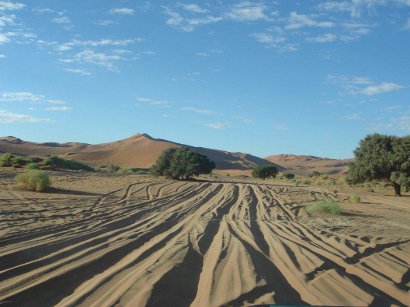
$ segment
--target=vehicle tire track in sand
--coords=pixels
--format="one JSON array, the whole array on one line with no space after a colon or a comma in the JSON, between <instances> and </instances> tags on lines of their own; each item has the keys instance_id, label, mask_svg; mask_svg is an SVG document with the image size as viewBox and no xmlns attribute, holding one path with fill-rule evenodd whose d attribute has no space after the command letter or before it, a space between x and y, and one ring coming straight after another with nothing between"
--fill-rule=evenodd
<instances>
[{"instance_id":1,"label":"vehicle tire track in sand","mask_svg":"<svg viewBox=\"0 0 410 307\"><path fill-rule=\"evenodd\" d=\"M313 190L307 187L276 187L271 185L234 182L199 182L154 181L133 183L89 201L67 203L65 207L50 206L47 202L36 202L31 209L46 213L50 223L27 234L18 230L0 239L0 302L7 302L16 306L55 305L62 306L145 306L240 306L252 304L309 304L332 305L408 305L410 301L410 259L406 249L410 240L380 241L376 238L342 235L332 228L326 228L307 219L300 199L334 199L338 197L321 189ZM66 224L55 225L51 222L56 218L71 218ZM70 217L70 207L82 214L78 218ZM26 225L23 219L14 223ZM405 210L401 203L396 202L398 207ZM17 199L25 203L31 199Z\"/></svg>"}]
</instances>

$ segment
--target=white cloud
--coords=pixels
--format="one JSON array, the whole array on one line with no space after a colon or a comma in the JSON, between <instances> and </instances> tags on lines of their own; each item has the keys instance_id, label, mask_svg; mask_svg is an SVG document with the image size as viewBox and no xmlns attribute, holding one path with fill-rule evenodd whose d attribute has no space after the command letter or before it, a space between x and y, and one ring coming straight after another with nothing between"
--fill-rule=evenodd
<instances>
[{"instance_id":1,"label":"white cloud","mask_svg":"<svg viewBox=\"0 0 410 307\"><path fill-rule=\"evenodd\" d=\"M233 120L237 120L243 122L243 123L248 124L252 123L252 120L246 117L240 116L233 116L232 118Z\"/></svg>"},{"instance_id":2,"label":"white cloud","mask_svg":"<svg viewBox=\"0 0 410 307\"><path fill-rule=\"evenodd\" d=\"M15 15L11 15L13 14L9 15L1 15L0 18L0 28L3 27L5 27L7 25L11 25L15 23L15 19L16 19Z\"/></svg>"},{"instance_id":3,"label":"white cloud","mask_svg":"<svg viewBox=\"0 0 410 307\"><path fill-rule=\"evenodd\" d=\"M285 131L289 130L288 126L284 125L286 124L280 123L276 123L274 127L276 130L281 131Z\"/></svg>"},{"instance_id":4,"label":"white cloud","mask_svg":"<svg viewBox=\"0 0 410 307\"><path fill-rule=\"evenodd\" d=\"M386 93L399 90L405 87L401 85L394 83L388 82L376 83L370 79L365 77L353 77L353 78L343 75L339 75L329 75L327 78L327 82L341 87L347 94L354 95L360 94L370 96L376 95L377 94Z\"/></svg>"},{"instance_id":5,"label":"white cloud","mask_svg":"<svg viewBox=\"0 0 410 307\"><path fill-rule=\"evenodd\" d=\"M353 113L342 117L343 119L350 120L360 120L362 119L361 115L360 115L357 113Z\"/></svg>"},{"instance_id":6,"label":"white cloud","mask_svg":"<svg viewBox=\"0 0 410 307\"><path fill-rule=\"evenodd\" d=\"M200 7L199 5L190 3L191 4L184 4L180 3L179 6L180 6L184 9L193 13L205 13L209 11L205 9Z\"/></svg>"},{"instance_id":7,"label":"white cloud","mask_svg":"<svg viewBox=\"0 0 410 307\"><path fill-rule=\"evenodd\" d=\"M405 27L404 25L404 30L410 30L410 17L409 17L406 22Z\"/></svg>"},{"instance_id":8,"label":"white cloud","mask_svg":"<svg viewBox=\"0 0 410 307\"><path fill-rule=\"evenodd\" d=\"M337 35L336 35L332 33L327 33L313 37L307 38L306 40L310 42L319 43L325 43L332 42L336 40L337 40Z\"/></svg>"},{"instance_id":9,"label":"white cloud","mask_svg":"<svg viewBox=\"0 0 410 307\"><path fill-rule=\"evenodd\" d=\"M112 14L127 15L133 15L134 13L134 9L128 8L114 8L110 10L111 15Z\"/></svg>"},{"instance_id":10,"label":"white cloud","mask_svg":"<svg viewBox=\"0 0 410 307\"><path fill-rule=\"evenodd\" d=\"M124 60L124 58L118 55L112 55L100 52L95 52L90 49L86 49L76 54L73 57L66 59L59 60L62 62L67 63L77 62L91 64L104 67L112 71L118 71L118 70L115 64L117 61Z\"/></svg>"},{"instance_id":11,"label":"white cloud","mask_svg":"<svg viewBox=\"0 0 410 307\"><path fill-rule=\"evenodd\" d=\"M203 125L205 126L213 129L222 130L227 129L232 127L227 123L219 122L214 122L212 123L208 123Z\"/></svg>"},{"instance_id":12,"label":"white cloud","mask_svg":"<svg viewBox=\"0 0 410 307\"><path fill-rule=\"evenodd\" d=\"M39 95L28 92L5 92L0 94L0 102L25 102L29 101L30 102L34 102L39 101L44 99L44 95Z\"/></svg>"},{"instance_id":13,"label":"white cloud","mask_svg":"<svg viewBox=\"0 0 410 307\"><path fill-rule=\"evenodd\" d=\"M17 2L5 1L0 1L0 11L10 11L19 10L25 7L25 5L21 3Z\"/></svg>"},{"instance_id":14,"label":"white cloud","mask_svg":"<svg viewBox=\"0 0 410 307\"><path fill-rule=\"evenodd\" d=\"M2 54L0 54L0 59L2 59L6 58L6 55Z\"/></svg>"},{"instance_id":15,"label":"white cloud","mask_svg":"<svg viewBox=\"0 0 410 307\"><path fill-rule=\"evenodd\" d=\"M10 41L10 40L7 35L6 35L2 33L0 33L0 45L4 43L6 43Z\"/></svg>"},{"instance_id":16,"label":"white cloud","mask_svg":"<svg viewBox=\"0 0 410 307\"><path fill-rule=\"evenodd\" d=\"M65 106L54 106L52 107L48 107L44 109L47 111L68 111L72 109L71 107Z\"/></svg>"},{"instance_id":17,"label":"white cloud","mask_svg":"<svg viewBox=\"0 0 410 307\"><path fill-rule=\"evenodd\" d=\"M227 18L238 21L248 21L265 20L269 19L265 12L266 8L264 4L260 3L253 3L249 1L245 1L236 5L226 14Z\"/></svg>"},{"instance_id":18,"label":"white cloud","mask_svg":"<svg viewBox=\"0 0 410 307\"><path fill-rule=\"evenodd\" d=\"M61 105L66 104L66 102L62 100L54 99L50 99L46 101L49 102L47 103Z\"/></svg>"},{"instance_id":19,"label":"white cloud","mask_svg":"<svg viewBox=\"0 0 410 307\"><path fill-rule=\"evenodd\" d=\"M168 107L171 103L167 101L163 100L157 100L149 98L143 97L139 97L136 99L139 103L143 104L155 106Z\"/></svg>"},{"instance_id":20,"label":"white cloud","mask_svg":"<svg viewBox=\"0 0 410 307\"><path fill-rule=\"evenodd\" d=\"M59 16L61 17L56 17L52 19L52 22L59 24L61 24L66 25L71 23L71 20L66 16Z\"/></svg>"},{"instance_id":21,"label":"white cloud","mask_svg":"<svg viewBox=\"0 0 410 307\"><path fill-rule=\"evenodd\" d=\"M289 18L288 23L285 28L293 30L298 29L305 27L313 27L326 28L333 27L334 23L333 22L325 21L316 21L312 16L301 14L299 14L295 12L291 12Z\"/></svg>"},{"instance_id":22,"label":"white cloud","mask_svg":"<svg viewBox=\"0 0 410 307\"><path fill-rule=\"evenodd\" d=\"M113 24L114 22L110 20L99 20L95 23L98 25L103 26L107 26Z\"/></svg>"},{"instance_id":23,"label":"white cloud","mask_svg":"<svg viewBox=\"0 0 410 307\"><path fill-rule=\"evenodd\" d=\"M10 124L13 123L35 123L48 122L52 121L50 119L42 118L37 118L30 115L14 113L3 110L0 110L0 123Z\"/></svg>"},{"instance_id":24,"label":"white cloud","mask_svg":"<svg viewBox=\"0 0 410 307\"><path fill-rule=\"evenodd\" d=\"M297 51L297 47L293 44L291 44L287 43L285 38L282 36L273 36L272 34L268 33L255 33L251 35L251 36L256 39L257 42L262 43L270 47L276 48L280 51L286 52Z\"/></svg>"},{"instance_id":25,"label":"white cloud","mask_svg":"<svg viewBox=\"0 0 410 307\"><path fill-rule=\"evenodd\" d=\"M180 13L174 11L166 7L164 7L165 13L169 17L166 21L167 25L177 28L186 32L190 32L194 30L198 26L202 25L215 23L220 21L223 19L220 17L216 17L209 15L201 17L195 18L187 18L183 17Z\"/></svg>"},{"instance_id":26,"label":"white cloud","mask_svg":"<svg viewBox=\"0 0 410 307\"><path fill-rule=\"evenodd\" d=\"M206 57L208 57L211 55L207 52L198 52L194 54L197 56Z\"/></svg>"},{"instance_id":27,"label":"white cloud","mask_svg":"<svg viewBox=\"0 0 410 307\"><path fill-rule=\"evenodd\" d=\"M375 95L377 94L390 92L399 90L403 88L401 85L393 83L385 83L387 82L375 85L370 85L360 90L360 93L367 95Z\"/></svg>"},{"instance_id":28,"label":"white cloud","mask_svg":"<svg viewBox=\"0 0 410 307\"><path fill-rule=\"evenodd\" d=\"M88 76L92 74L88 71L83 69L76 68L76 69L71 68L68 68L64 70L71 73L80 74L78 75Z\"/></svg>"},{"instance_id":29,"label":"white cloud","mask_svg":"<svg viewBox=\"0 0 410 307\"><path fill-rule=\"evenodd\" d=\"M180 110L187 111L201 114L212 115L217 114L216 112L206 109L202 109L191 107L184 107Z\"/></svg>"}]
</instances>

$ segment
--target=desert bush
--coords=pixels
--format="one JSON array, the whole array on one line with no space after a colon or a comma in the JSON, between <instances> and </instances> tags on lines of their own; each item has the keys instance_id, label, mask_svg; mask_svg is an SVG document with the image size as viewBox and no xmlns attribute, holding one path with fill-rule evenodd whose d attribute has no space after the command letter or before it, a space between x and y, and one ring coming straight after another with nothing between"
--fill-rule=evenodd
<instances>
[{"instance_id":1,"label":"desert bush","mask_svg":"<svg viewBox=\"0 0 410 307\"><path fill-rule=\"evenodd\" d=\"M180 148L170 148L162 153L150 170L150 173L155 176L163 176L174 179L188 179L193 176L197 176L200 174L210 174L215 167L215 163L211 161L205 156L192 151L187 148L182 147Z\"/></svg>"},{"instance_id":2,"label":"desert bush","mask_svg":"<svg viewBox=\"0 0 410 307\"><path fill-rule=\"evenodd\" d=\"M17 183L21 186L26 189L33 190L39 192L43 191L49 187L50 185L50 181L49 177L44 171L36 170L29 170L24 173L20 174L17 175L15 179Z\"/></svg>"},{"instance_id":3,"label":"desert bush","mask_svg":"<svg viewBox=\"0 0 410 307\"><path fill-rule=\"evenodd\" d=\"M28 164L24 167L29 170L39 169L39 164L34 162L32 162Z\"/></svg>"},{"instance_id":4,"label":"desert bush","mask_svg":"<svg viewBox=\"0 0 410 307\"><path fill-rule=\"evenodd\" d=\"M328 185L336 185L336 180L333 178L331 178L327 180L326 183Z\"/></svg>"},{"instance_id":5,"label":"desert bush","mask_svg":"<svg viewBox=\"0 0 410 307\"><path fill-rule=\"evenodd\" d=\"M275 178L278 173L277 167L269 165L264 165L266 166L259 166L255 167L252 173L252 175L254 178L258 178L265 179L270 177Z\"/></svg>"},{"instance_id":6,"label":"desert bush","mask_svg":"<svg viewBox=\"0 0 410 307\"><path fill-rule=\"evenodd\" d=\"M309 176L310 177L317 177L321 176L321 173L317 171L313 171Z\"/></svg>"},{"instance_id":7,"label":"desert bush","mask_svg":"<svg viewBox=\"0 0 410 307\"><path fill-rule=\"evenodd\" d=\"M287 179L292 179L296 176L294 174L290 173L284 173L282 176L282 178Z\"/></svg>"},{"instance_id":8,"label":"desert bush","mask_svg":"<svg viewBox=\"0 0 410 307\"><path fill-rule=\"evenodd\" d=\"M319 200L321 201L317 201L310 203L308 203L305 208L307 212L312 213L316 212L327 213L338 215L341 213L341 208L338 202L331 200Z\"/></svg>"},{"instance_id":9,"label":"desert bush","mask_svg":"<svg viewBox=\"0 0 410 307\"><path fill-rule=\"evenodd\" d=\"M382 180L387 181L394 189L395 195L400 196L401 190L410 187L410 135L402 137L391 136L387 135L374 134L367 136L361 140L358 148L354 151L355 157L355 162L350 166L348 176L348 183L353 184L362 183L367 181Z\"/></svg>"},{"instance_id":10,"label":"desert bush","mask_svg":"<svg viewBox=\"0 0 410 307\"><path fill-rule=\"evenodd\" d=\"M28 161L22 158L23 157L16 156L10 153L4 153L4 154L0 156L0 167L20 167L25 165Z\"/></svg>"},{"instance_id":11,"label":"desert bush","mask_svg":"<svg viewBox=\"0 0 410 307\"><path fill-rule=\"evenodd\" d=\"M303 184L308 185L312 184L311 183L311 181L309 180L305 180L304 179Z\"/></svg>"},{"instance_id":12,"label":"desert bush","mask_svg":"<svg viewBox=\"0 0 410 307\"><path fill-rule=\"evenodd\" d=\"M91 167L85 164L75 160L67 160L60 158L56 156L51 156L53 157L46 158L43 163L48 166L49 166L53 168L57 168L75 170L94 171L94 168Z\"/></svg>"},{"instance_id":13,"label":"desert bush","mask_svg":"<svg viewBox=\"0 0 410 307\"><path fill-rule=\"evenodd\" d=\"M360 196L356 194L352 194L350 197L350 202L355 203L360 203L361 199L361 197Z\"/></svg>"}]
</instances>

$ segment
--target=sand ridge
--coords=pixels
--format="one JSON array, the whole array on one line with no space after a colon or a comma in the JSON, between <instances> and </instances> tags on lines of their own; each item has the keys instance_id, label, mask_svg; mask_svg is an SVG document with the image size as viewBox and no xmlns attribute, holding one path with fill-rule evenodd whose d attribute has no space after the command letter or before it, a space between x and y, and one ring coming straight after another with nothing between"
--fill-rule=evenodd
<instances>
[{"instance_id":1,"label":"sand ridge","mask_svg":"<svg viewBox=\"0 0 410 307\"><path fill-rule=\"evenodd\" d=\"M2 187L0 232L0 302L8 302L20 306L48 305L65 306L160 306L209 306L266 304L369 305L377 306L395 304L403 307L410 302L409 257L409 236L382 237L354 235L340 231L325 218L322 224L312 221L301 208L301 200L344 198L322 189L279 186L236 181L214 182L183 182L146 179L129 180L107 192L77 195L30 198L6 185ZM396 210L408 210L398 200ZM79 178L92 184L92 178Z\"/></svg>"}]
</instances>

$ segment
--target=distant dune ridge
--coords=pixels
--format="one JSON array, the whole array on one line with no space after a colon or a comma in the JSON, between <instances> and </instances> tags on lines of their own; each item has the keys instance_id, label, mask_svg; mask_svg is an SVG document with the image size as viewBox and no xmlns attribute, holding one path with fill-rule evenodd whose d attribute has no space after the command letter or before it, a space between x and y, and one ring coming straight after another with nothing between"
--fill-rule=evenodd
<instances>
[{"instance_id":1,"label":"distant dune ridge","mask_svg":"<svg viewBox=\"0 0 410 307\"><path fill-rule=\"evenodd\" d=\"M216 163L216 168L220 170L249 170L259 165L274 165L281 171L304 175L308 174L315 170L325 173L342 173L346 171L349 160L335 160L306 156L284 155L276 155L270 156L265 159L244 153L235 153L226 151L186 145L173 142L161 139L156 139L146 134L138 134L122 140L107 143L97 144L90 144L74 142L62 143L49 142L43 143L37 143L28 141L24 141L18 138L10 136L0 138L0 152L9 152L20 155L29 156L43 156L58 155L66 158L73 159L95 166L113 164L122 167L150 168L162 152L169 148L175 148L183 146L187 147L194 151L207 156Z\"/></svg>"}]
</instances>

